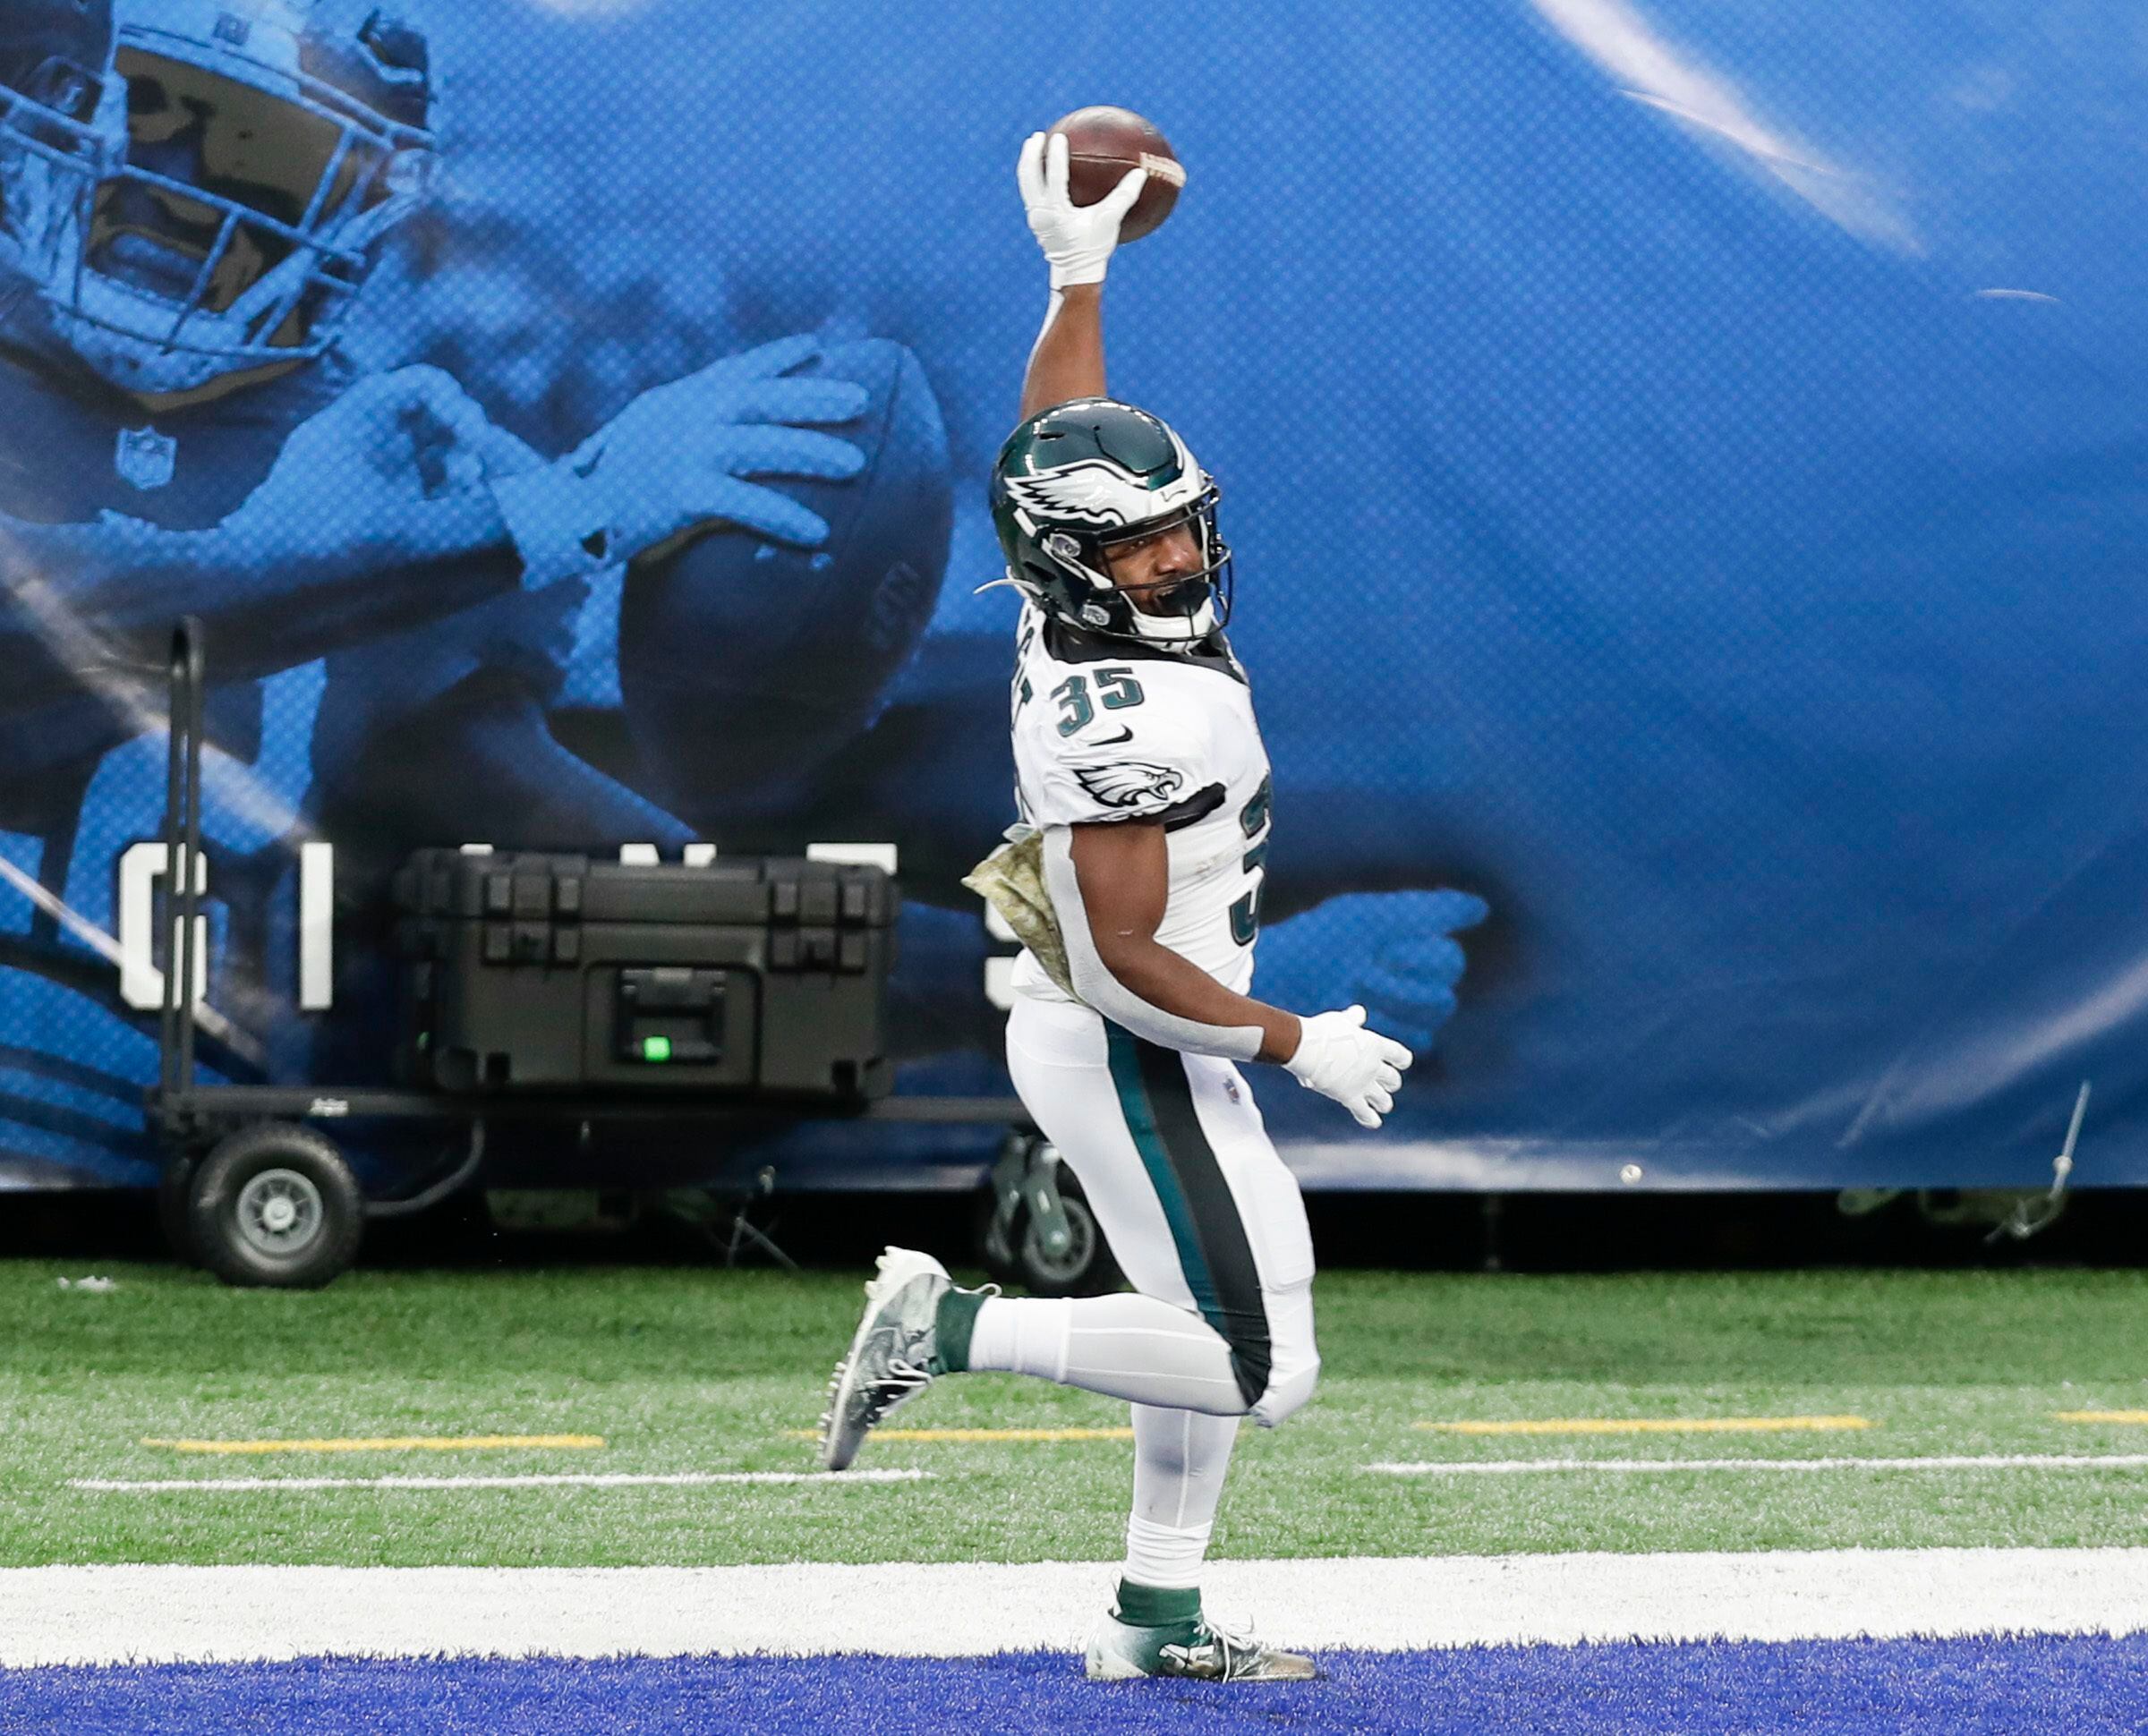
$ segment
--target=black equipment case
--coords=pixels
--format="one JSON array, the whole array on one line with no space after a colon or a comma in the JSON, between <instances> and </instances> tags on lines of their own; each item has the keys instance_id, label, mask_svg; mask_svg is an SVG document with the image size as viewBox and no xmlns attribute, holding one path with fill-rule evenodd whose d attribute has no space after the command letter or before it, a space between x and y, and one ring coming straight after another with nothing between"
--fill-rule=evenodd
<instances>
[{"instance_id":1,"label":"black equipment case","mask_svg":"<svg viewBox=\"0 0 2148 1736\"><path fill-rule=\"evenodd\" d=\"M398 1069L407 1083L477 1094L564 1087L855 1100L882 1095L890 1084L883 1014L899 894L881 868L785 858L720 858L705 865L632 864L575 855L470 853L435 848L417 852L396 876L397 950L402 962L403 1031Z\"/></svg>"}]
</instances>

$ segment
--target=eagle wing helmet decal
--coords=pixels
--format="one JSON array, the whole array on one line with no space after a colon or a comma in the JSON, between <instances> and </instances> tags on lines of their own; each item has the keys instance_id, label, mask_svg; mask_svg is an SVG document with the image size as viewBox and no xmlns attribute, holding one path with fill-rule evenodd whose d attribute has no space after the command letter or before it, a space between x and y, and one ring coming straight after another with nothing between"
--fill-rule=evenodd
<instances>
[{"instance_id":1,"label":"eagle wing helmet decal","mask_svg":"<svg viewBox=\"0 0 2148 1736\"><path fill-rule=\"evenodd\" d=\"M1122 467L1095 456L1030 473L1009 472L1004 483L1011 498L1034 517L1046 523L1072 519L1102 529L1123 528L1167 515L1199 497L1206 481L1175 430L1170 431L1179 473L1170 481L1153 489L1133 480Z\"/></svg>"},{"instance_id":2,"label":"eagle wing helmet decal","mask_svg":"<svg viewBox=\"0 0 2148 1736\"><path fill-rule=\"evenodd\" d=\"M1092 459L1027 475L1011 474L1006 478L1006 488L1016 502L1039 519L1049 521L1070 518L1101 527L1122 527L1156 513L1156 496L1129 483L1113 465Z\"/></svg>"},{"instance_id":3,"label":"eagle wing helmet decal","mask_svg":"<svg viewBox=\"0 0 2148 1736\"><path fill-rule=\"evenodd\" d=\"M1074 775L1084 789L1096 801L1106 807L1132 810L1155 804L1166 805L1180 794L1183 782L1182 774L1173 768L1139 762L1121 762L1107 765L1074 767Z\"/></svg>"}]
</instances>

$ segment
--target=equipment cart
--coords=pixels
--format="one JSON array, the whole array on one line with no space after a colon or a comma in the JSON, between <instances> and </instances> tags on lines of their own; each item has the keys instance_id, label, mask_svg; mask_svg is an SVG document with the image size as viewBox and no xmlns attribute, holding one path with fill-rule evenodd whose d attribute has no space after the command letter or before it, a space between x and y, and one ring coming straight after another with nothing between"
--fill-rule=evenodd
<instances>
[{"instance_id":1,"label":"equipment cart","mask_svg":"<svg viewBox=\"0 0 2148 1736\"><path fill-rule=\"evenodd\" d=\"M159 1021L159 1080L146 1094L146 1121L162 1153L158 1215L175 1251L235 1285L296 1288L324 1286L354 1262L366 1221L417 1213L477 1183L488 1167L488 1141L502 1125L567 1133L579 1151L594 1151L601 1132L641 1130L703 1138L719 1149L807 1119L1006 1126L1009 1154L994 1178L1000 1245L1031 1249L1045 1273L1074 1249L1085 1226L1070 1227L1052 1179L1057 1161L1036 1136L1017 1097L893 1096L789 1105L767 1100L668 1091L659 1096L622 1089L468 1093L377 1085L202 1084L195 1074L206 963L195 956L205 875L200 871L204 651L200 625L190 617L175 627L170 657L171 711L165 825L166 910L156 927L167 947ZM334 1135L353 1123L423 1128L446 1156L385 1196L370 1197Z\"/></svg>"}]
</instances>

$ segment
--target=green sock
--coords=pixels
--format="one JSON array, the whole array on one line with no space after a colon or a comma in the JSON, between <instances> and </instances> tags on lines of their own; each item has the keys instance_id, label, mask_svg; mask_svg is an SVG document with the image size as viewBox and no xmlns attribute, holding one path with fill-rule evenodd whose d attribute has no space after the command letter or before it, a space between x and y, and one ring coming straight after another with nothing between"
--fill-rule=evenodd
<instances>
[{"instance_id":1,"label":"green sock","mask_svg":"<svg viewBox=\"0 0 2148 1736\"><path fill-rule=\"evenodd\" d=\"M1191 1626L1198 1621L1202 1607L1198 1588L1173 1589L1144 1586L1121 1578L1118 1585L1116 1619L1128 1625L1148 1628Z\"/></svg>"},{"instance_id":2,"label":"green sock","mask_svg":"<svg viewBox=\"0 0 2148 1736\"><path fill-rule=\"evenodd\" d=\"M989 1297L984 1292L950 1288L942 1296L936 1307L934 1374L967 1372L968 1353L977 1314Z\"/></svg>"}]
</instances>

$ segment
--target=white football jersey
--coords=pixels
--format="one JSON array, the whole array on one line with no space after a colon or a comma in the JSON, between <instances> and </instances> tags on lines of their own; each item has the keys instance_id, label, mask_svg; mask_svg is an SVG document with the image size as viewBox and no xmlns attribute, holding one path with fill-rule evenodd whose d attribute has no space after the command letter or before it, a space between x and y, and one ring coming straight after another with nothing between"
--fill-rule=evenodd
<instances>
[{"instance_id":1,"label":"white football jersey","mask_svg":"<svg viewBox=\"0 0 2148 1736\"><path fill-rule=\"evenodd\" d=\"M1036 827L1139 819L1163 821L1168 836L1170 894L1156 939L1240 994L1250 987L1270 827L1270 770L1244 675L1218 636L1189 654L1080 631L1048 616L1032 602L1021 613L1011 699L1017 798L1023 820ZM1019 992L1054 1001L1066 999L1027 951L1018 962L1012 984Z\"/></svg>"}]
</instances>

